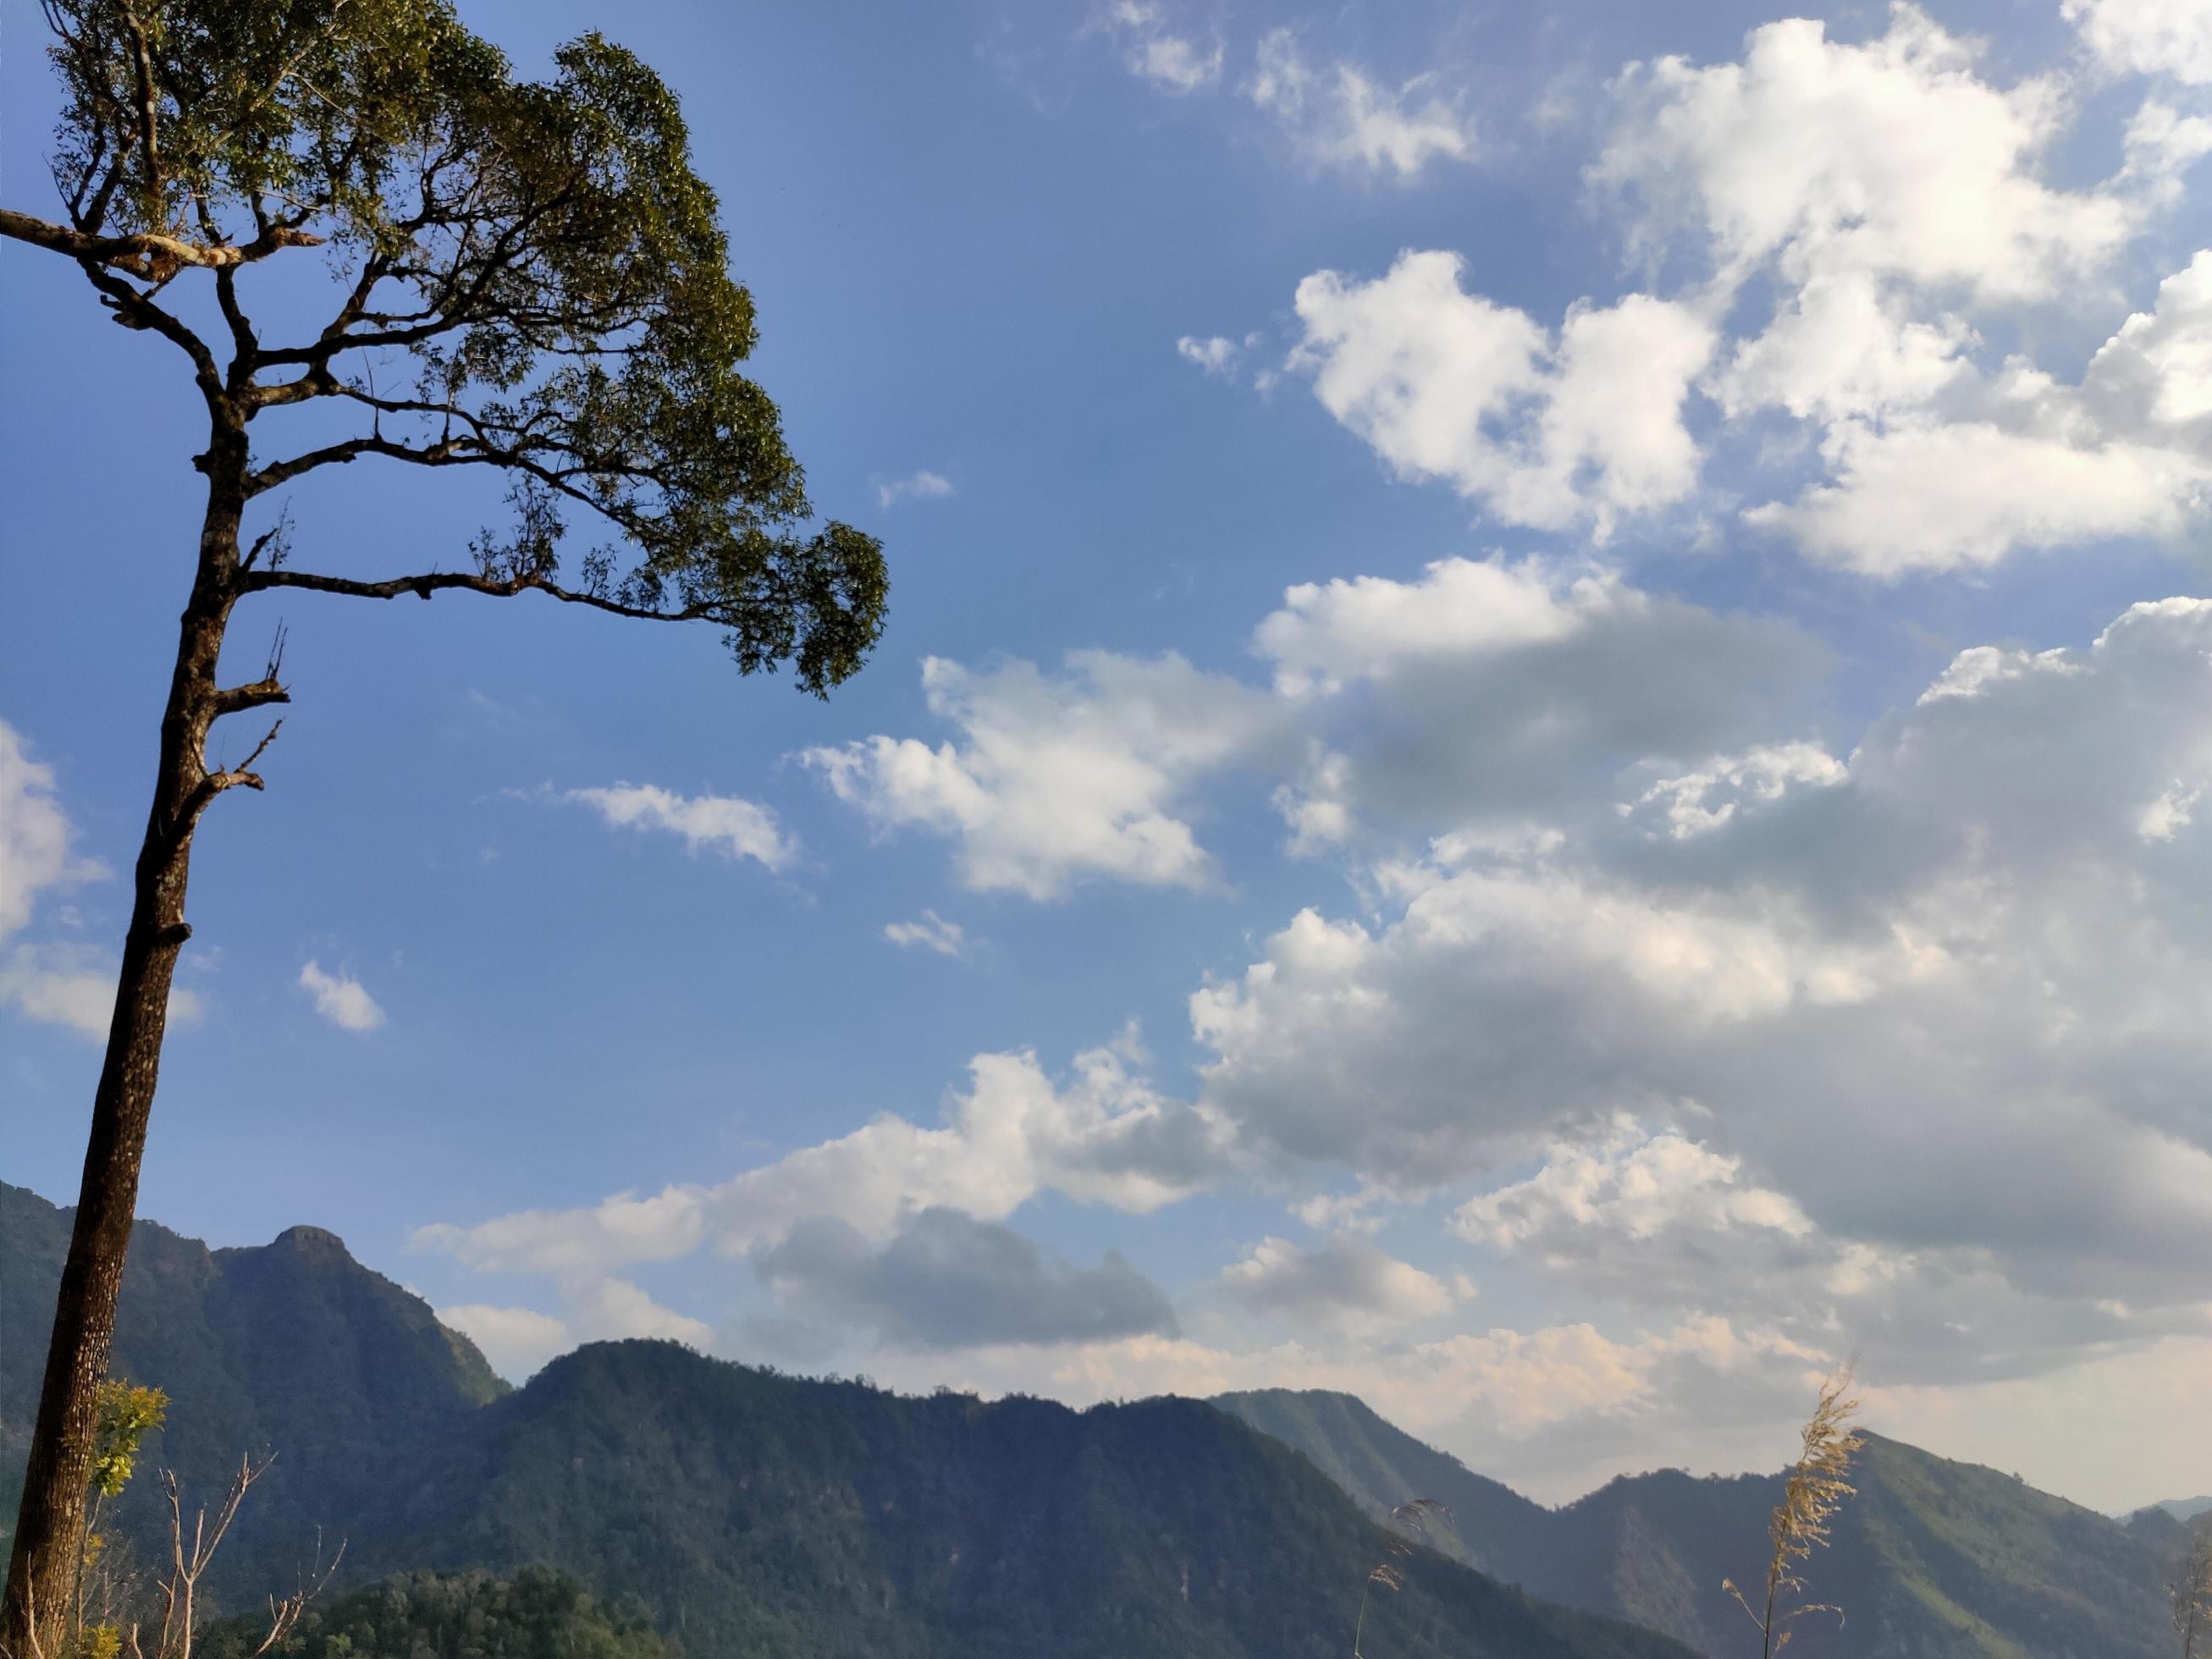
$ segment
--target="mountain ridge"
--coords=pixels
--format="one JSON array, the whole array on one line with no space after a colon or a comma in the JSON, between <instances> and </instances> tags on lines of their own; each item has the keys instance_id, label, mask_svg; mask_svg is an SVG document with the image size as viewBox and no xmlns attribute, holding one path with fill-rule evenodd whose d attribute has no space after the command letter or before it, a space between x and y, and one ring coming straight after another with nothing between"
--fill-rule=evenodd
<instances>
[{"instance_id":1,"label":"mountain ridge","mask_svg":"<svg viewBox=\"0 0 2212 1659\"><path fill-rule=\"evenodd\" d=\"M291 1228L269 1245L221 1251L141 1223L120 1303L115 1370L172 1393L171 1422L141 1461L179 1465L191 1492L217 1491L251 1436L282 1454L223 1548L212 1583L220 1612L290 1582L317 1538L348 1538L347 1573L333 1591L404 1572L556 1569L609 1603L635 1595L653 1607L672 1652L804 1659L1109 1659L1134 1650L1229 1659L1341 1654L1365 1573L1384 1550L1383 1533L1304 1457L1201 1401L1165 1399L1079 1411L1038 1399L894 1395L861 1382L793 1378L653 1342L587 1345L511 1390L416 1297L360 1264L323 1229ZM1370 1608L1369 1632L1407 1659L1689 1659L1686 1649L1648 1630L1546 1603L1440 1555L1422 1553L1403 1592ZM22 1442L68 1216L22 1188L0 1188L0 1453ZM145 1545L156 1536L147 1481L118 1510L113 1531ZM0 1475L20 1481L20 1449Z\"/></svg>"},{"instance_id":2,"label":"mountain ridge","mask_svg":"<svg viewBox=\"0 0 2212 1659\"><path fill-rule=\"evenodd\" d=\"M1838 1516L1834 1542L1807 1570L1815 1598L1844 1605L1845 1623L1801 1622L1791 1651L1820 1659L1909 1654L1918 1659L2166 1659L2165 1570L2184 1533L2172 1518L2125 1526L1996 1471L1959 1463L1871 1432L1851 1478L1859 1490ZM1415 1495L1437 1498L1454 1510L1436 1541L1446 1552L1544 1598L1658 1628L1716 1659L1759 1653L1758 1635L1719 1586L1723 1577L1751 1577L1766 1559L1765 1520L1781 1494L1781 1475L1698 1476L1673 1469L1619 1478L1557 1510L1535 1504L1391 1425L1352 1395L1265 1389L1217 1397L1215 1404L1306 1452L1372 1515Z\"/></svg>"}]
</instances>

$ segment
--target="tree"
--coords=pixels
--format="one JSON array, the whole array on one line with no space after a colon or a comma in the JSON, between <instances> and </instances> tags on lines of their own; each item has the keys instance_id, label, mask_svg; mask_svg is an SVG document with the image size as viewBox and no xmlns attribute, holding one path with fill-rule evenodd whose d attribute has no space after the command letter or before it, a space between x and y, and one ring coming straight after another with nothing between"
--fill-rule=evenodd
<instances>
[{"instance_id":1,"label":"tree","mask_svg":"<svg viewBox=\"0 0 2212 1659\"><path fill-rule=\"evenodd\" d=\"M1798 1570L1815 1549L1828 1543L1832 1517L1855 1490L1845 1480L1851 1458L1865 1443L1850 1426L1861 1402L1850 1394L1854 1370L1847 1364L1821 1387L1814 1411L1802 1430L1801 1456L1786 1476L1784 1498L1769 1521L1771 1552L1761 1605L1757 1607L1732 1581L1723 1580L1723 1589L1739 1601L1761 1634L1763 1659L1789 1644L1795 1620L1812 1612L1842 1612L1832 1604L1807 1603L1792 1607L1783 1606L1784 1598L1801 1593L1806 1587Z\"/></svg>"},{"instance_id":2,"label":"tree","mask_svg":"<svg viewBox=\"0 0 2212 1659\"><path fill-rule=\"evenodd\" d=\"M629 619L719 623L742 672L790 664L800 688L819 696L857 670L882 628L887 586L879 544L836 521L818 526L772 401L739 371L757 337L751 296L731 277L714 193L695 174L677 99L635 56L593 33L562 47L549 80L525 82L441 0L45 0L64 100L52 161L63 222L0 209L0 234L74 261L112 320L173 349L204 404L206 497L160 739L157 771L13 1551L0 1642L26 1652L28 1606L61 1606L82 1528L97 1388L106 1366L174 967L186 939L185 891L194 830L218 795L264 784L255 769L277 726L238 765L211 765L206 746L216 720L288 702L278 643L258 675L224 684L217 670L234 606L257 594L296 590L367 598L538 594ZM413 468L489 468L506 481L512 520L473 539L459 567L366 576L297 568L276 492L321 470L363 459ZM264 339L246 291L311 258L327 265L331 307L314 332ZM306 410L315 434L266 452L256 440ZM599 526L591 549L567 564L561 548L572 519Z\"/></svg>"},{"instance_id":3,"label":"tree","mask_svg":"<svg viewBox=\"0 0 2212 1659\"><path fill-rule=\"evenodd\" d=\"M2170 1589L2174 1632L2180 1639L2182 1659L2195 1659L2201 1641L2212 1640L2212 1516L2196 1525Z\"/></svg>"}]
</instances>

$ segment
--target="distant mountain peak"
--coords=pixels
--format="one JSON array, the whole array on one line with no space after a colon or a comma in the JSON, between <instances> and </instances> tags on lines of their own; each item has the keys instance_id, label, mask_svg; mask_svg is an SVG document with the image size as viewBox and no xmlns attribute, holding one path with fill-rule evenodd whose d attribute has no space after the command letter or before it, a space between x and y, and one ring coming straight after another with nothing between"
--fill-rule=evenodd
<instances>
[{"instance_id":1,"label":"distant mountain peak","mask_svg":"<svg viewBox=\"0 0 2212 1659\"><path fill-rule=\"evenodd\" d=\"M1858 1490L1838 1518L1833 1545L1806 1570L1814 1594L1844 1606L1849 1622L1837 1630L1806 1626L1797 1651L1814 1659L2166 1659L2164 1581L2180 1523L2163 1507L2142 1512L2125 1526L2027 1485L2016 1475L1953 1460L1872 1433L1851 1476ZM1723 1577L1755 1571L1765 1558L1767 1517L1782 1489L1778 1474L1700 1477L1676 1468L1621 1476L1559 1510L1545 1510L1389 1425L1361 1403L1330 1393L1267 1390L1220 1396L1214 1403L1300 1450L1375 1516L1415 1496L1451 1506L1431 1540L1441 1550L1544 1598L1661 1629L1713 1659L1758 1655L1759 1641L1719 1590Z\"/></svg>"},{"instance_id":2,"label":"distant mountain peak","mask_svg":"<svg viewBox=\"0 0 2212 1659\"><path fill-rule=\"evenodd\" d=\"M288 1249L307 1255L335 1256L350 1263L356 1260L340 1237L327 1230L314 1225L301 1224L286 1229L273 1240L270 1248Z\"/></svg>"}]
</instances>

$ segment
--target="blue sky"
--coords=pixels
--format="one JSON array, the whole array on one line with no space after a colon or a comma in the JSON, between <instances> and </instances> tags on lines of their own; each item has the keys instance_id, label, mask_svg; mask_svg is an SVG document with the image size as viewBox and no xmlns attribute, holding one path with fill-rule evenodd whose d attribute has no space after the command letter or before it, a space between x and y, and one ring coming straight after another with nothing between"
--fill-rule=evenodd
<instances>
[{"instance_id":1,"label":"blue sky","mask_svg":"<svg viewBox=\"0 0 2212 1659\"><path fill-rule=\"evenodd\" d=\"M757 374L781 404L818 506L882 535L894 569L891 624L869 669L824 705L733 672L715 640L531 603L284 601L294 699L261 795L222 801L204 828L141 1212L222 1244L313 1220L429 1298L516 1376L580 1339L672 1334L738 1358L1079 1399L1276 1382L1354 1388L1406 1425L1548 1498L1632 1467L1772 1465L1818 1372L1858 1350L1880 1426L2113 1508L2212 1485L2199 1394L2212 1365L2212 621L2203 548L2212 473L2212 17L2179 0L1836 9L1817 24L1752 6L1207 8L1088 6L464 6L529 74L573 33L604 26L674 83L763 322ZM107 325L65 262L9 245L1 447L11 508L0 641L0 995L10 1180L71 1194L195 511L191 386L146 341ZM293 495L298 563L368 575L457 562L497 494L355 469ZM9 204L45 211L46 66L21 50L0 66ZM254 665L281 613L264 598L232 631Z\"/></svg>"}]
</instances>

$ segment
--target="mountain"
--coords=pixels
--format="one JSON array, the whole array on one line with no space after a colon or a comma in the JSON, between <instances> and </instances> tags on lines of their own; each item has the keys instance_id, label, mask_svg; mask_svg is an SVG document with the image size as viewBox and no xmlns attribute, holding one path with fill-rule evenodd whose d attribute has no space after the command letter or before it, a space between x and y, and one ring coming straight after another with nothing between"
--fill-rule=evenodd
<instances>
[{"instance_id":1,"label":"mountain","mask_svg":"<svg viewBox=\"0 0 2212 1659\"><path fill-rule=\"evenodd\" d=\"M2165 1500L2148 1507L2163 1511L2180 1522L2188 1522L2212 1513L2212 1494L2185 1499Z\"/></svg>"},{"instance_id":2,"label":"mountain","mask_svg":"<svg viewBox=\"0 0 2212 1659\"><path fill-rule=\"evenodd\" d=\"M1815 1598L1845 1607L1842 1626L1814 1616L1799 1622L1790 1652L1815 1659L2166 1659L2172 1650L2164 1585L2183 1528L2162 1513L2154 1525L2120 1524L1995 1471L1943 1459L1872 1434L1853 1474L1858 1491L1837 1519L1833 1545L1807 1571ZM1782 1490L1779 1475L1700 1479L1674 1471L1620 1479L1562 1510L1546 1510L1395 1428L1352 1396L1326 1393L1265 1391L1220 1396L1219 1407L1302 1451L1372 1515L1414 1496L1434 1497L1452 1507L1451 1526L1435 1540L1446 1553L1544 1598L1662 1629L1713 1659L1758 1655L1759 1636L1720 1587L1723 1577L1752 1578L1764 1567L1766 1520Z\"/></svg>"},{"instance_id":3,"label":"mountain","mask_svg":"<svg viewBox=\"0 0 2212 1659\"><path fill-rule=\"evenodd\" d=\"M709 1359L670 1343L595 1344L554 1363L520 1390L509 1390L416 1297L355 1262L332 1235L299 1228L257 1249L217 1251L141 1223L119 1310L115 1371L171 1393L170 1426L143 1462L177 1465L190 1490L215 1493L242 1449L273 1446L280 1457L218 1559L216 1594L235 1607L295 1579L317 1539L348 1539L347 1571L335 1595L393 1573L557 1569L610 1603L638 1597L674 1653L795 1659L1100 1659L1139 1653L1208 1659L1342 1655L1365 1575L1385 1547L1381 1529L1304 1457L1203 1402L1169 1399L1077 1412L1042 1400L900 1397L859 1382L801 1379ZM1621 1623L1545 1604L1440 1555L1423 1554L1402 1594L1376 1596L1365 1645L1391 1659L1689 1659L1677 1643ZM69 1217L21 1188L0 1190L0 1443L12 1502ZM143 1504L113 1528L147 1547L153 1518Z\"/></svg>"},{"instance_id":4,"label":"mountain","mask_svg":"<svg viewBox=\"0 0 2212 1659\"><path fill-rule=\"evenodd\" d=\"M164 1388L174 1401L167 1430L148 1440L148 1466L174 1466L188 1480L188 1493L216 1498L242 1455L275 1449L280 1455L256 1490L233 1552L289 1583L296 1541L311 1555L318 1527L336 1536L381 1486L394 1449L424 1443L508 1390L471 1343L441 1325L422 1300L355 1262L336 1236L313 1227L295 1227L264 1248L215 1250L143 1219L136 1224L119 1302L111 1375ZM72 1214L23 1188L0 1183L0 1527L12 1528ZM122 1518L126 1530L151 1527L155 1501L150 1481L127 1494Z\"/></svg>"}]
</instances>

